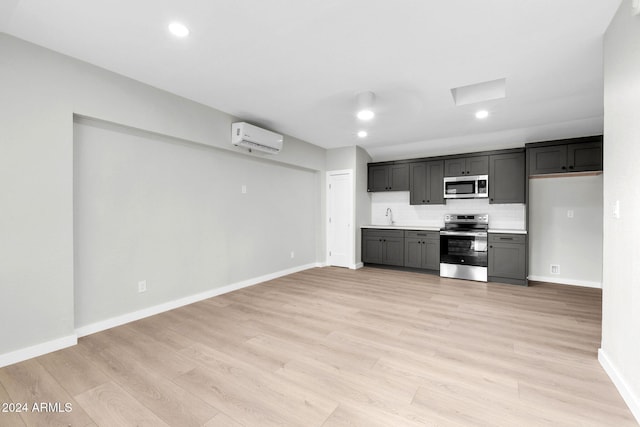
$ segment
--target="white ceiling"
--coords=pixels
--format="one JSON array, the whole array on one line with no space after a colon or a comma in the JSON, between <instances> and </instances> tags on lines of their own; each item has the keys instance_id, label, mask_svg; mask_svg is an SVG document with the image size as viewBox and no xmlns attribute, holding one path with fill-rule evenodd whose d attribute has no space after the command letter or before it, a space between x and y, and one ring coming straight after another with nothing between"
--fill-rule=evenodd
<instances>
[{"instance_id":1,"label":"white ceiling","mask_svg":"<svg viewBox=\"0 0 640 427\"><path fill-rule=\"evenodd\" d=\"M602 133L603 106L602 36L621 0L255 0L0 0L0 31L80 59L221 110L246 120L327 148L361 145L377 160L402 158L517 146L530 141ZM506 77L506 99L456 107L449 89ZM359 123L355 115L356 94L365 91L376 92L376 118L368 124ZM186 24L192 32L187 39L177 39L167 32L167 25L175 19ZM492 113L485 121L476 120L473 113L483 107ZM359 139L355 133L361 129L369 130L369 138Z\"/></svg>"}]
</instances>

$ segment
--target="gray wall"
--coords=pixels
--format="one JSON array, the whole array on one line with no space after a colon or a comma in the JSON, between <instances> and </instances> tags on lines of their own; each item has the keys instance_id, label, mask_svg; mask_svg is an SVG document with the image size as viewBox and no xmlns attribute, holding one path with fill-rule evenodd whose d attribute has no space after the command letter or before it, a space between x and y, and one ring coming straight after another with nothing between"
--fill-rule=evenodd
<instances>
[{"instance_id":1,"label":"gray wall","mask_svg":"<svg viewBox=\"0 0 640 427\"><path fill-rule=\"evenodd\" d=\"M2 297L0 301L0 323L12 326L0 328L0 356L8 352L74 335L73 158L73 117L75 113L230 151L240 151L229 145L230 125L234 118L221 112L0 33L0 91L2 98L0 105L0 177L2 184L2 208L0 212L0 231L3 243L0 247ZM325 150L293 138L285 137L285 150L271 161L325 173ZM316 248L321 248L322 224L316 224L316 230L309 230L309 239L316 242ZM317 192L317 201L322 199L321 185ZM321 252L315 256L317 261L325 260ZM247 274L260 274L264 269L260 268ZM263 215L276 215L264 209ZM274 267L282 261L274 260ZM211 287L220 282L212 281Z\"/></svg>"},{"instance_id":2,"label":"gray wall","mask_svg":"<svg viewBox=\"0 0 640 427\"><path fill-rule=\"evenodd\" d=\"M279 164L198 144L185 142L94 120L79 120L74 127L75 153L75 298L76 328L234 283L316 262L315 230L320 219L318 172ZM139 280L147 280L147 292L138 294L137 286ZM244 184L247 193L240 191Z\"/></svg>"},{"instance_id":3,"label":"gray wall","mask_svg":"<svg viewBox=\"0 0 640 427\"><path fill-rule=\"evenodd\" d=\"M356 147L355 154L356 171L355 172L355 185L356 233L355 261L357 265L362 263L361 250L361 226L371 224L371 194L367 191L368 185L368 172L367 163L371 162L372 160L368 153L360 147Z\"/></svg>"},{"instance_id":4,"label":"gray wall","mask_svg":"<svg viewBox=\"0 0 640 427\"><path fill-rule=\"evenodd\" d=\"M529 278L533 280L596 287L602 287L602 254L603 176L596 176L529 179ZM560 274L550 274L550 264L560 265ZM569 210L573 211L573 218L568 217Z\"/></svg>"},{"instance_id":5,"label":"gray wall","mask_svg":"<svg viewBox=\"0 0 640 427\"><path fill-rule=\"evenodd\" d=\"M640 154L640 16L631 16L631 0L624 0L606 33L604 44L605 83L604 104L605 117L604 125L604 225L603 260L603 315L601 360L604 366L610 365L609 373L614 379L618 377L618 388L629 392L623 394L636 417L640 421L640 231L638 225L640 214L639 162ZM620 206L620 219L615 219L612 214L614 205L617 200Z\"/></svg>"}]
</instances>

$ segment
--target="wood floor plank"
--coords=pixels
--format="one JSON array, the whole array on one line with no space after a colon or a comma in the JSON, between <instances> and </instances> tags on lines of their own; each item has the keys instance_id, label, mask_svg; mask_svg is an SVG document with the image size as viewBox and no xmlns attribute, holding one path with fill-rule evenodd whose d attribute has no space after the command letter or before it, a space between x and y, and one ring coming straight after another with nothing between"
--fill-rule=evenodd
<instances>
[{"instance_id":1,"label":"wood floor plank","mask_svg":"<svg viewBox=\"0 0 640 427\"><path fill-rule=\"evenodd\" d=\"M192 426L200 426L217 414L218 410L207 404L196 395L189 393L168 379L153 370L146 367L142 361L130 358L127 353L117 346L96 352L81 343L85 356L93 361L94 367L99 369L107 375L124 390L169 425Z\"/></svg>"},{"instance_id":2,"label":"wood floor plank","mask_svg":"<svg viewBox=\"0 0 640 427\"><path fill-rule=\"evenodd\" d=\"M18 427L25 426L25 424L21 417L19 410L15 406L11 407L7 407L5 411L0 412L0 427ZM13 401L6 391L3 385L0 382L0 403L5 404L18 403Z\"/></svg>"},{"instance_id":3,"label":"wood floor plank","mask_svg":"<svg viewBox=\"0 0 640 427\"><path fill-rule=\"evenodd\" d=\"M113 382L109 382L76 396L77 401L81 404L96 422L99 426L119 426L124 427L131 426L142 427L146 426L153 427L159 427L168 426L164 422L153 413L141 404L134 398Z\"/></svg>"},{"instance_id":4,"label":"wood floor plank","mask_svg":"<svg viewBox=\"0 0 640 427\"><path fill-rule=\"evenodd\" d=\"M50 375L37 359L33 359L0 369L0 381L12 401L23 403L28 406L28 410L21 413L21 418L27 426L92 426L94 422L85 411L82 405L71 397L54 377ZM47 407L51 403L55 407ZM66 404L70 405L68 411Z\"/></svg>"},{"instance_id":5,"label":"wood floor plank","mask_svg":"<svg viewBox=\"0 0 640 427\"><path fill-rule=\"evenodd\" d=\"M204 399L225 413L238 412L239 408L242 414L247 415L246 407L241 409L236 405L227 405L231 402L235 403L240 402L243 393L249 393L253 390L260 390L260 400L265 412L274 420L281 419L293 425L320 425L338 405L331 399L318 394L314 389L300 386L296 383L284 380L277 375L264 373L257 370L251 365L226 354L202 345L198 345L184 351L195 359L201 361L203 372L200 367L188 374L175 379L187 389L193 382L195 370L215 384L216 393L207 394L211 400ZM223 396L236 396L231 400L219 399Z\"/></svg>"},{"instance_id":6,"label":"wood floor plank","mask_svg":"<svg viewBox=\"0 0 640 427\"><path fill-rule=\"evenodd\" d=\"M74 410L72 414L0 414L0 426L78 425L265 426L464 426L477 425L524 426L638 426L636 421L596 358L601 336L602 290L541 283L527 287L456 280L421 273L369 268L355 270L329 267L311 269L252 286L80 339L76 347L0 369L0 400L71 400Z\"/></svg>"},{"instance_id":7,"label":"wood floor plank","mask_svg":"<svg viewBox=\"0 0 640 427\"><path fill-rule=\"evenodd\" d=\"M71 396L74 396L109 381L109 377L99 370L87 359L83 357L78 347L73 347L61 351L57 351L40 357L38 361L60 384Z\"/></svg>"}]
</instances>

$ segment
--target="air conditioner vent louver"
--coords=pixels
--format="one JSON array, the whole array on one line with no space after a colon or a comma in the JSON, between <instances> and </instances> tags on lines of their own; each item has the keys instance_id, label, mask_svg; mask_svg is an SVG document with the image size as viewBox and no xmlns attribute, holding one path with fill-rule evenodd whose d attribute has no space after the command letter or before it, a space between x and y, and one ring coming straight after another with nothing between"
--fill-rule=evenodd
<instances>
[{"instance_id":1,"label":"air conditioner vent louver","mask_svg":"<svg viewBox=\"0 0 640 427\"><path fill-rule=\"evenodd\" d=\"M232 123L232 141L233 145L240 146L254 150L262 151L266 153L275 154L281 151L283 144L283 136L274 132L260 128L245 122Z\"/></svg>"}]
</instances>

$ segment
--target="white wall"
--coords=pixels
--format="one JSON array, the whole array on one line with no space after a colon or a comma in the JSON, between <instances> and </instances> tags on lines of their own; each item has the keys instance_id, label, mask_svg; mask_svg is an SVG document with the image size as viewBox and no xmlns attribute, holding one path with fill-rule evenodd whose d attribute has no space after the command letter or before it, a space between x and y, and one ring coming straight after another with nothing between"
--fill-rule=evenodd
<instances>
[{"instance_id":1,"label":"white wall","mask_svg":"<svg viewBox=\"0 0 640 427\"><path fill-rule=\"evenodd\" d=\"M0 164L2 208L0 212L0 232L2 236L0 282L2 293L0 300L0 323L12 326L0 328L0 364L19 358L19 352L30 346L40 346L29 354L70 344L74 338L73 189L73 114L77 114L112 122L230 151L241 151L228 144L231 123L235 119L224 113L6 35L0 34ZM326 150L286 136L284 150L273 161L324 172ZM321 221L308 236L321 248L318 238L324 236ZM317 194L322 199L321 184Z\"/></svg>"},{"instance_id":2,"label":"white wall","mask_svg":"<svg viewBox=\"0 0 640 427\"><path fill-rule=\"evenodd\" d=\"M631 0L624 0L605 35L604 46L605 83L604 102L604 231L603 254L603 309L602 344L599 359L616 384L640 423L640 230L637 223L640 216L640 113L640 16L631 16ZM615 219L611 213L617 200L620 206L620 219Z\"/></svg>"},{"instance_id":3,"label":"white wall","mask_svg":"<svg viewBox=\"0 0 640 427\"><path fill-rule=\"evenodd\" d=\"M94 120L79 120L74 127L75 165L75 327L80 328L118 316L246 280L316 262L315 229L319 221L318 173L193 143L181 141ZM147 280L147 292L138 294L137 286L139 280ZM244 184L247 193L240 191Z\"/></svg>"},{"instance_id":4,"label":"white wall","mask_svg":"<svg viewBox=\"0 0 640 427\"><path fill-rule=\"evenodd\" d=\"M444 205L410 205L409 191L401 191L399 192L379 192L371 193L371 220L374 225L386 225L388 220L385 215L387 207L392 209L392 215L395 225L417 225L431 227L442 227L444 223L444 215L450 213L469 214L473 213L478 214L489 213L490 228L513 229L525 230L525 204L489 204L488 199L448 199Z\"/></svg>"},{"instance_id":5,"label":"white wall","mask_svg":"<svg viewBox=\"0 0 640 427\"><path fill-rule=\"evenodd\" d=\"M596 176L529 179L529 279L534 280L594 287L601 287L602 279L602 221L603 207L602 203L603 175ZM560 265L559 274L550 274L550 264ZM573 219L568 216L569 211L573 211Z\"/></svg>"}]
</instances>

